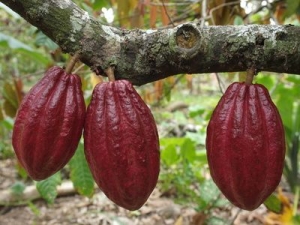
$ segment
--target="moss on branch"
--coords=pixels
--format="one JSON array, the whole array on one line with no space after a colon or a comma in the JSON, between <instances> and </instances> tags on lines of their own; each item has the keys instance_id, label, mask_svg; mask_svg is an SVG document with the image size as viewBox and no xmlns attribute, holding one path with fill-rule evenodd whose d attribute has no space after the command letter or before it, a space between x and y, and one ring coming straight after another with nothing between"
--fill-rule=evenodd
<instances>
[{"instance_id":1,"label":"moss on branch","mask_svg":"<svg viewBox=\"0 0 300 225\"><path fill-rule=\"evenodd\" d=\"M69 0L50 0L46 1L26 0L0 0L5 4L20 15L30 23L38 28L54 41L67 53L81 52L81 61L90 66L93 71L101 75L107 67L114 65L116 79L127 79L138 85L144 84L170 76L183 73L233 72L240 71L245 71L249 68L254 68L258 71L282 72L296 74L300 73L298 64L300 60L300 27L292 26L262 25L234 26L215 26L203 27L196 23L188 23L172 28L157 30L125 30L103 25Z\"/></svg>"}]
</instances>

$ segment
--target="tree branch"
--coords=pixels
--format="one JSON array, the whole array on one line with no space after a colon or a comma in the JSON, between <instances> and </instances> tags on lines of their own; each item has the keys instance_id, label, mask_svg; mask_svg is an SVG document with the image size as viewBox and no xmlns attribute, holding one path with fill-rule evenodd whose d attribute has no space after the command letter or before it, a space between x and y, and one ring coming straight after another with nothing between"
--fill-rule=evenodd
<instances>
[{"instance_id":1,"label":"tree branch","mask_svg":"<svg viewBox=\"0 0 300 225\"><path fill-rule=\"evenodd\" d=\"M105 69L113 65L116 79L128 79L136 85L140 85L181 73L197 73L245 71L249 68L254 68L259 71L281 72L299 74L300 70L299 64L300 60L300 27L289 25L284 26L266 25L232 26L215 26L203 27L198 23L191 23L183 24L173 28L153 30L124 30L102 24L69 0L50 0L46 1L24 0L0 0L2 2L19 14L30 23L38 28L61 47L65 53L81 52L80 60L89 66L98 74L104 74Z\"/></svg>"}]
</instances>

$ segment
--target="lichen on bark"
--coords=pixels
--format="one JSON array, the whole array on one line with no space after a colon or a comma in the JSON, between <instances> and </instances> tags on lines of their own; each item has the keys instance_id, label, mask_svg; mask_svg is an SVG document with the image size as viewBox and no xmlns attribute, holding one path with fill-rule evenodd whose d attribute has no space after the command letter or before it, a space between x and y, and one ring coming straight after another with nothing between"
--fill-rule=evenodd
<instances>
[{"instance_id":1,"label":"lichen on bark","mask_svg":"<svg viewBox=\"0 0 300 225\"><path fill-rule=\"evenodd\" d=\"M104 74L105 69L110 66L114 66L116 79L127 79L135 84L140 85L174 75L184 73L234 72L239 71L245 71L250 68L255 67L257 71L283 72L296 74L300 73L298 63L300 59L300 27L293 26L263 25L233 26L213 26L203 27L198 23L190 23L182 24L172 28L153 30L127 30L104 25L81 9L70 0L50 0L46 1L26 0L13 1L9 0L0 0L5 4L23 17L30 23L38 28L54 41L67 53L81 52L80 60L89 66L98 74Z\"/></svg>"}]
</instances>

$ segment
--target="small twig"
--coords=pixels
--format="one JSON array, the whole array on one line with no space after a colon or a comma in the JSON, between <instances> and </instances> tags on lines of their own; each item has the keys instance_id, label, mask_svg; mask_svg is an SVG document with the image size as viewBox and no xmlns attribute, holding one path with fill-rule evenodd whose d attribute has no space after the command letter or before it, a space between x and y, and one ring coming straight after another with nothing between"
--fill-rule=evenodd
<instances>
[{"instance_id":1,"label":"small twig","mask_svg":"<svg viewBox=\"0 0 300 225\"><path fill-rule=\"evenodd\" d=\"M65 71L67 74L71 74L74 67L78 60L79 60L80 54L79 52L76 52L67 65Z\"/></svg>"},{"instance_id":2,"label":"small twig","mask_svg":"<svg viewBox=\"0 0 300 225\"><path fill-rule=\"evenodd\" d=\"M82 69L85 65L86 64L82 64L76 68L73 73L76 74L77 74L80 69Z\"/></svg>"},{"instance_id":3,"label":"small twig","mask_svg":"<svg viewBox=\"0 0 300 225\"><path fill-rule=\"evenodd\" d=\"M175 27L175 25L170 16L167 10L164 0L161 0L163 7L164 10L169 20L173 27Z\"/></svg>"},{"instance_id":4,"label":"small twig","mask_svg":"<svg viewBox=\"0 0 300 225\"><path fill-rule=\"evenodd\" d=\"M275 4L277 4L281 1L283 0L274 0L276 1L272 1L272 3L268 1L267 0L267 4L265 5L263 5L259 7L254 11L252 11L244 16L243 15L243 20L244 20L251 16L252 15L256 14L263 10L265 8L267 8L271 13L272 20L273 19L275 19L274 21L275 21L277 25L278 23L278 21L277 23L275 18L273 18L272 14L273 15L274 14L271 9L277 5Z\"/></svg>"},{"instance_id":5,"label":"small twig","mask_svg":"<svg viewBox=\"0 0 300 225\"><path fill-rule=\"evenodd\" d=\"M175 3L163 3L167 6L182 6L189 5L192 3L188 2L177 2ZM151 0L150 5L157 6L161 6L162 4L162 3L154 1L152 1ZM195 2L197 3L201 1L203 0L199 0L197 1Z\"/></svg>"},{"instance_id":6,"label":"small twig","mask_svg":"<svg viewBox=\"0 0 300 225\"><path fill-rule=\"evenodd\" d=\"M299 193L300 189L298 188L300 188L297 184L296 188L294 200L293 207L293 216L296 216L298 207L299 199Z\"/></svg>"},{"instance_id":7,"label":"small twig","mask_svg":"<svg viewBox=\"0 0 300 225\"><path fill-rule=\"evenodd\" d=\"M165 95L161 96L160 97L154 105L155 106L159 105L161 101L162 101L165 96L169 95L173 88L175 88L175 87L179 82L185 75L186 74L182 74L180 75L179 75L175 81L169 88L165 93Z\"/></svg>"},{"instance_id":8,"label":"small twig","mask_svg":"<svg viewBox=\"0 0 300 225\"><path fill-rule=\"evenodd\" d=\"M231 224L234 225L234 223L240 213L241 213L242 209L239 209L233 218Z\"/></svg>"},{"instance_id":9,"label":"small twig","mask_svg":"<svg viewBox=\"0 0 300 225\"><path fill-rule=\"evenodd\" d=\"M114 67L110 66L104 71L107 76L110 82L111 81L115 81L114 71Z\"/></svg>"},{"instance_id":10,"label":"small twig","mask_svg":"<svg viewBox=\"0 0 300 225\"><path fill-rule=\"evenodd\" d=\"M281 73L280 72L278 79L276 79L276 82L274 86L273 84L273 86L269 91L269 92L271 96L281 82L281 78L285 75Z\"/></svg>"},{"instance_id":11,"label":"small twig","mask_svg":"<svg viewBox=\"0 0 300 225\"><path fill-rule=\"evenodd\" d=\"M203 0L202 2L202 6L201 19L201 28L203 28L205 24L205 19L207 16L207 0Z\"/></svg>"},{"instance_id":12,"label":"small twig","mask_svg":"<svg viewBox=\"0 0 300 225\"><path fill-rule=\"evenodd\" d=\"M218 73L215 73L218 83L219 89L222 95L224 94L224 92L222 88L221 81L220 77Z\"/></svg>"},{"instance_id":13,"label":"small twig","mask_svg":"<svg viewBox=\"0 0 300 225\"><path fill-rule=\"evenodd\" d=\"M173 18L173 22L175 23L176 22L182 22L182 21L187 19L191 17L196 18L197 18L201 15L203 17L200 12L196 13L194 12L195 10L194 11L194 6L202 1L203 0L197 0L199 1L195 1L192 3L188 2L189 6L184 9L184 11L180 12L180 14L176 17ZM205 18L201 18L205 20L207 19ZM167 5L166 2L165 5ZM191 14L193 15L190 15Z\"/></svg>"},{"instance_id":14,"label":"small twig","mask_svg":"<svg viewBox=\"0 0 300 225\"><path fill-rule=\"evenodd\" d=\"M234 5L236 5L240 4L240 1L233 1L235 2L230 2L221 4L211 9L209 13L210 17L212 21L212 24L215 25L216 25L212 14L213 14L214 11L219 9L223 7Z\"/></svg>"}]
</instances>

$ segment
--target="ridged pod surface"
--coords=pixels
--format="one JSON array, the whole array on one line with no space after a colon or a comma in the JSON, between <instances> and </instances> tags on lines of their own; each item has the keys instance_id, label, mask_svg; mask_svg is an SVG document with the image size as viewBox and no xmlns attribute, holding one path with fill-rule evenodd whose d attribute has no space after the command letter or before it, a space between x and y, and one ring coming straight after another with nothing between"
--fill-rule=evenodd
<instances>
[{"instance_id":1,"label":"ridged pod surface","mask_svg":"<svg viewBox=\"0 0 300 225\"><path fill-rule=\"evenodd\" d=\"M74 154L79 142L83 130L85 113L85 105L83 95L81 88L81 80L76 74L68 74L60 67L55 66L47 70L44 76L27 94L24 98L20 106L16 118L12 138L12 143L17 157L20 163L28 173L31 178L35 180L42 180L47 178L63 168Z\"/></svg>"},{"instance_id":2,"label":"ridged pod surface","mask_svg":"<svg viewBox=\"0 0 300 225\"><path fill-rule=\"evenodd\" d=\"M88 106L84 132L84 138L85 154L95 180L99 187L106 195L110 199L119 206L129 210L137 210L145 203L155 187L158 179L160 158L158 133L154 119L150 110L138 94L129 81L122 80L99 83L94 89L90 105Z\"/></svg>"},{"instance_id":3,"label":"ridged pod surface","mask_svg":"<svg viewBox=\"0 0 300 225\"><path fill-rule=\"evenodd\" d=\"M248 85L244 83L236 83L230 85L222 97L215 109L210 120L207 130L207 137L206 144L208 161L212 178L225 196L235 205L243 209L252 210L256 208L265 201L268 196L275 190L279 183L282 175L284 163L285 151L285 138L283 124L279 112L270 97L268 91L263 85L257 84Z\"/></svg>"}]
</instances>

